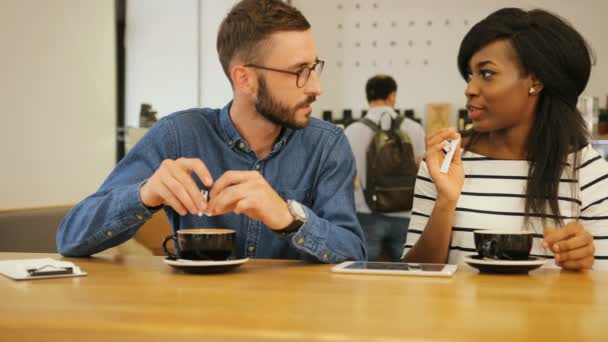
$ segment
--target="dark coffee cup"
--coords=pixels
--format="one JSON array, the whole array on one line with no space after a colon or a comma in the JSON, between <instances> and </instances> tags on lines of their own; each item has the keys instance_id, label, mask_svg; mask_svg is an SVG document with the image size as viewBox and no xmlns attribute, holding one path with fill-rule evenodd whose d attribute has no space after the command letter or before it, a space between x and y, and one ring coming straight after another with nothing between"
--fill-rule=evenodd
<instances>
[{"instance_id":1,"label":"dark coffee cup","mask_svg":"<svg viewBox=\"0 0 608 342\"><path fill-rule=\"evenodd\" d=\"M482 230L474 232L474 237L476 249L480 257L501 260L526 260L529 258L533 241L533 236L532 232L526 231L516 232Z\"/></svg>"},{"instance_id":2,"label":"dark coffee cup","mask_svg":"<svg viewBox=\"0 0 608 342\"><path fill-rule=\"evenodd\" d=\"M163 242L163 249L168 256L175 259L200 260L211 260L216 261L229 259L234 253L236 241L236 232L230 229L207 228L203 229L185 229L177 231L177 236L173 235L167 236ZM173 255L167 248L166 243L171 240L176 241L177 255Z\"/></svg>"}]
</instances>

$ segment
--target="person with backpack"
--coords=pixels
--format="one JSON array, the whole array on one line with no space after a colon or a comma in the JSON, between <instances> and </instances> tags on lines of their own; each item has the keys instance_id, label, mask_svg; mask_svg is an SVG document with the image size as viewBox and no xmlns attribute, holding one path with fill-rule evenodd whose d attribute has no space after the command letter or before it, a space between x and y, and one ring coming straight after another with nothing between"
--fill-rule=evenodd
<instances>
[{"instance_id":1,"label":"person with backpack","mask_svg":"<svg viewBox=\"0 0 608 342\"><path fill-rule=\"evenodd\" d=\"M393 110L396 100L397 83L390 75L376 75L366 82L366 92L369 108L365 117L351 124L344 131L351 145L357 166L357 176L355 180L355 200L357 215L365 234L369 261L380 260L383 253L383 246L387 246L386 255L393 261L397 261L401 258L402 247L405 241L413 201L414 187L419 164L425 152L425 139L423 127L414 120L399 115Z\"/></svg>"}]
</instances>

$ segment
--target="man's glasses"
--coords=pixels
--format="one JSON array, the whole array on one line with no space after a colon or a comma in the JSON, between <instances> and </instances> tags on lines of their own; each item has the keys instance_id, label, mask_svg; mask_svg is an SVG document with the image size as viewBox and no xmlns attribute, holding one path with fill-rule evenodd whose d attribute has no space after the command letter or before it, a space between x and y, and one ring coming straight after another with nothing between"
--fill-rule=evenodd
<instances>
[{"instance_id":1,"label":"man's glasses","mask_svg":"<svg viewBox=\"0 0 608 342\"><path fill-rule=\"evenodd\" d=\"M318 76L321 76L325 62L317 59L311 67L305 67L297 72L266 67L252 64L247 64L243 66L248 67L254 68L271 71L284 73L293 75L297 76L296 80L296 84L298 88L302 88L308 82L311 72L315 71Z\"/></svg>"}]
</instances>

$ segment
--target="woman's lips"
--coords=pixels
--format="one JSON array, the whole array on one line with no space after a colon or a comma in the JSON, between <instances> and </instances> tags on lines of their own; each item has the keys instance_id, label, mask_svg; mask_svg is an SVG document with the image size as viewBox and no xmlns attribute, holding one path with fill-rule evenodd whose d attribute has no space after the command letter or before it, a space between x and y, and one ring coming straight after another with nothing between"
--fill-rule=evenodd
<instances>
[{"instance_id":1,"label":"woman's lips","mask_svg":"<svg viewBox=\"0 0 608 342\"><path fill-rule=\"evenodd\" d=\"M474 120L478 118L482 113L483 109L481 108L469 105L467 106L468 112L468 118L472 120Z\"/></svg>"},{"instance_id":2,"label":"woman's lips","mask_svg":"<svg viewBox=\"0 0 608 342\"><path fill-rule=\"evenodd\" d=\"M480 110L476 110L474 111L469 111L468 116L469 119L474 120L478 118L482 113L482 111Z\"/></svg>"}]
</instances>

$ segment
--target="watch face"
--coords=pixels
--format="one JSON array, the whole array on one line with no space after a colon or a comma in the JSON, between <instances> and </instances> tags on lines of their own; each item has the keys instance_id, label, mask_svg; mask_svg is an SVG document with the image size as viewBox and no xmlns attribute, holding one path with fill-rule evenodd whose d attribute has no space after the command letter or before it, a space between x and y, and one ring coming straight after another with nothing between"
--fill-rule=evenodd
<instances>
[{"instance_id":1,"label":"watch face","mask_svg":"<svg viewBox=\"0 0 608 342\"><path fill-rule=\"evenodd\" d=\"M294 212L294 214L300 217L301 218L306 218L307 214L306 215L306 211L303 206L299 203L295 201L291 201L291 207Z\"/></svg>"}]
</instances>

